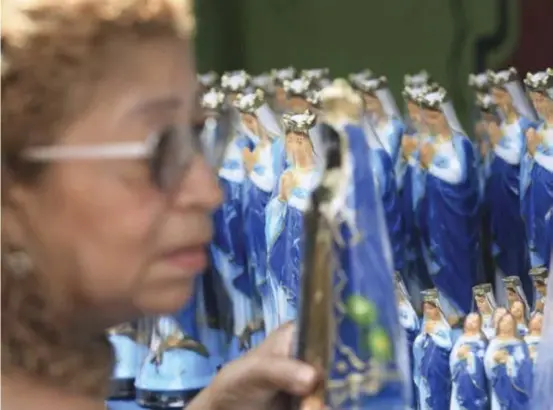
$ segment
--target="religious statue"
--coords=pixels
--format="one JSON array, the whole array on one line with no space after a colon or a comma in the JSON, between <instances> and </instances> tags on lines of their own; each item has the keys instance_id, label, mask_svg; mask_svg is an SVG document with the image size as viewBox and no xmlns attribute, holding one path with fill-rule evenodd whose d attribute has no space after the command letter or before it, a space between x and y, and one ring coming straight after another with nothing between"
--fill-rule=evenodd
<instances>
[{"instance_id":1,"label":"religious statue","mask_svg":"<svg viewBox=\"0 0 553 410\"><path fill-rule=\"evenodd\" d=\"M527 346L517 334L515 318L510 313L506 313L499 319L495 338L490 341L485 356L485 365L486 373L491 390L491 410L531 410L530 401L532 390L532 362Z\"/></svg>"},{"instance_id":2,"label":"religious statue","mask_svg":"<svg viewBox=\"0 0 553 410\"><path fill-rule=\"evenodd\" d=\"M484 365L484 357L487 345L487 340L481 330L483 325L481 316L477 313L470 313L465 319L463 335L456 342L450 357L450 369L452 377L452 390L450 410L461 410L465 409L478 410L487 410L489 405L488 400L488 391L487 382Z\"/></svg>"},{"instance_id":3,"label":"religious statue","mask_svg":"<svg viewBox=\"0 0 553 410\"><path fill-rule=\"evenodd\" d=\"M274 92L274 99L271 105L274 109L276 113L280 115L284 113L288 110L288 100L284 86L284 82L291 81L296 77L296 69L292 67L286 67L288 68L276 69L271 71L271 75L273 80Z\"/></svg>"},{"instance_id":4,"label":"religious statue","mask_svg":"<svg viewBox=\"0 0 553 410\"><path fill-rule=\"evenodd\" d=\"M320 186L313 191L305 217L306 230L303 266L298 357L321 369L324 376L321 386L304 401L327 405L332 410L369 408L404 409L407 402L408 370L409 359L403 330L400 326L397 305L393 298L392 264L388 257L389 247L381 201L376 191L369 149L361 124L362 101L345 80L338 79L321 91L322 136L326 146L325 167Z\"/></svg>"},{"instance_id":5,"label":"religious statue","mask_svg":"<svg viewBox=\"0 0 553 410\"><path fill-rule=\"evenodd\" d=\"M431 289L423 292L423 304L424 316L421 333L417 337L414 344L414 380L418 390L419 410L441 410L450 408L451 388L451 377L449 359L453 344L451 336L451 327L441 307L438 289Z\"/></svg>"},{"instance_id":6,"label":"religious statue","mask_svg":"<svg viewBox=\"0 0 553 410\"><path fill-rule=\"evenodd\" d=\"M482 327L481 329L488 340L495 336L495 326L493 320L493 314L497 306L493 292L492 284L481 284L473 287L473 293L476 306L476 311L480 314Z\"/></svg>"},{"instance_id":7,"label":"religious statue","mask_svg":"<svg viewBox=\"0 0 553 410\"><path fill-rule=\"evenodd\" d=\"M296 319L298 306L297 298L299 290L299 282L303 249L302 243L303 227L303 215L308 205L310 194L320 181L320 174L315 165L315 154L309 132L315 123L315 116L308 111L302 114L288 115L283 116L286 138L286 150L290 163L287 169L281 176L277 186L278 192L268 204L265 210L266 217L265 228L268 260L267 271L267 279L273 300L270 304L273 313L266 312L265 319L270 330L289 320ZM269 319L270 314L273 318Z\"/></svg>"},{"instance_id":8,"label":"religious statue","mask_svg":"<svg viewBox=\"0 0 553 410\"><path fill-rule=\"evenodd\" d=\"M243 158L248 178L245 184L243 197L244 203L244 228L247 233L248 267L249 275L254 278L260 304L263 311L262 317L265 323L265 329L268 333L279 325L275 321L273 299L269 286L269 281L267 275L267 247L265 233L266 207L276 186L276 171L274 162L279 153L275 153L275 147L284 137L284 132L271 109L266 102L264 93L260 90L254 92L238 96L235 105L239 110L244 128L258 143L252 152L246 147L243 151Z\"/></svg>"},{"instance_id":9,"label":"religious statue","mask_svg":"<svg viewBox=\"0 0 553 410\"><path fill-rule=\"evenodd\" d=\"M535 311L538 312L544 313L545 302L547 297L547 289L548 271L544 266L539 268L535 268L530 271L530 275L532 279L534 287L535 303Z\"/></svg>"},{"instance_id":10,"label":"religious statue","mask_svg":"<svg viewBox=\"0 0 553 410\"><path fill-rule=\"evenodd\" d=\"M541 340L543 321L543 313L535 312L529 322L528 328L528 332L524 339L528 347L529 353L531 358L534 365L537 361L538 355L538 350Z\"/></svg>"},{"instance_id":11,"label":"religious statue","mask_svg":"<svg viewBox=\"0 0 553 410\"><path fill-rule=\"evenodd\" d=\"M522 338L526 336L528 332L526 307L524 303L519 300L513 301L509 310L511 314L515 319L517 328L518 336Z\"/></svg>"},{"instance_id":12,"label":"religious statue","mask_svg":"<svg viewBox=\"0 0 553 410\"><path fill-rule=\"evenodd\" d=\"M492 96L502 120L500 124L493 122L488 123L488 133L494 155L490 165L490 173L486 187L486 201L490 210L490 226L492 238L492 249L497 268L496 275L497 300L502 304L506 304L506 296L501 285L502 279L507 276L519 276L527 296L531 290L531 283L528 276L529 266L527 239L524 222L521 216L521 198L525 190L521 183L520 178L525 156L525 133L531 126L536 116L534 108L526 97L516 70L512 68L496 72L488 71L488 77Z\"/></svg>"},{"instance_id":13,"label":"religious statue","mask_svg":"<svg viewBox=\"0 0 553 410\"><path fill-rule=\"evenodd\" d=\"M432 280L441 297L442 305L448 317L454 321L454 327L461 327L463 317L472 310L472 288L476 283L480 258L479 239L480 235L478 178L474 162L474 153L472 145L461 126L451 102L443 88L433 88L419 96L418 101L422 109L422 120L428 127L431 134L421 148L417 170L414 180L414 194L415 212L423 241L423 253Z\"/></svg>"}]
</instances>

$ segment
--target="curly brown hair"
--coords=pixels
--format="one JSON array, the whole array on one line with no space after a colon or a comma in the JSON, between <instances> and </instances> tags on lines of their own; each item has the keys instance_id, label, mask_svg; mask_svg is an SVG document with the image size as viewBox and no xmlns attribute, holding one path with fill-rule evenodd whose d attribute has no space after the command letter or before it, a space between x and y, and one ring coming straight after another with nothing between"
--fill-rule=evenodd
<instances>
[{"instance_id":1,"label":"curly brown hair","mask_svg":"<svg viewBox=\"0 0 553 410\"><path fill-rule=\"evenodd\" d=\"M103 75L103 65L109 47L118 41L132 41L134 45L143 40L165 36L171 38L187 38L193 34L194 22L190 0L2 0L2 113L2 204L4 209L6 195L12 183L33 183L40 174L41 167L21 160L21 151L30 146L51 144L65 127L76 119L76 115L85 111L91 99L86 98ZM23 277L18 277L5 257L10 251L9 238L2 234L2 375L14 370L78 393L104 397L111 370L111 350L104 335L83 341L64 330L54 312L49 307L48 297L38 273L32 271Z\"/></svg>"}]
</instances>

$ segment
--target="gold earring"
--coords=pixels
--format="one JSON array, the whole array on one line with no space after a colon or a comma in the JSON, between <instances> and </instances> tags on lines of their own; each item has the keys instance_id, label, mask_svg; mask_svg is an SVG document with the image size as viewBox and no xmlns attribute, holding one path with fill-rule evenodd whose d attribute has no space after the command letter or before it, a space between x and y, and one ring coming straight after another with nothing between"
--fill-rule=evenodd
<instances>
[{"instance_id":1,"label":"gold earring","mask_svg":"<svg viewBox=\"0 0 553 410\"><path fill-rule=\"evenodd\" d=\"M17 277L22 277L26 276L30 273L34 266L33 261L25 250L21 249L12 249L7 252L3 257L5 262L11 273Z\"/></svg>"}]
</instances>

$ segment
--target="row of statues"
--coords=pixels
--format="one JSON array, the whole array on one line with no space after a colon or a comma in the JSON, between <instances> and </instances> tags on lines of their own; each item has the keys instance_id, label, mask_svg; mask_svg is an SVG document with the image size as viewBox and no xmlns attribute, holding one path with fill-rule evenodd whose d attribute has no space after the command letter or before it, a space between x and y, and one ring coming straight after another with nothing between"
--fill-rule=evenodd
<instances>
[{"instance_id":1,"label":"row of statues","mask_svg":"<svg viewBox=\"0 0 553 410\"><path fill-rule=\"evenodd\" d=\"M214 215L214 237L210 247L211 267L198 282L194 300L175 316L146 319L109 330L118 359L113 378L113 399L134 399L145 407L169 408L183 405L216 374L217 369L260 343L269 333L287 321L298 320L297 356L324 369L324 386L308 400L318 400L335 409L530 409L537 351L541 333L553 236L553 69L530 74L521 82L515 69L471 75L468 83L475 91L475 120L473 136L466 133L445 90L423 72L405 77L404 115L389 89L387 79L366 70L332 82L327 69L297 71L289 68L252 78L245 71L199 75L199 99L206 120L198 136L209 161L216 167L225 201Z\"/></svg>"}]
</instances>

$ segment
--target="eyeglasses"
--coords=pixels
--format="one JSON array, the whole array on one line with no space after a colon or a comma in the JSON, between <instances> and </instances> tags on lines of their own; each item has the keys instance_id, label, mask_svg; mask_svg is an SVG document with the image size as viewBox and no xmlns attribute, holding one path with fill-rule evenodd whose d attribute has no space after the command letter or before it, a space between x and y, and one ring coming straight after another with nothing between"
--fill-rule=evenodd
<instances>
[{"instance_id":1,"label":"eyeglasses","mask_svg":"<svg viewBox=\"0 0 553 410\"><path fill-rule=\"evenodd\" d=\"M201 136L205 128L203 123L190 127L185 127L173 125L167 127L160 132L153 134L143 142L128 142L73 146L67 145L57 145L32 147L24 151L21 158L33 162L51 162L83 160L148 160L151 181L159 189L165 193L177 187L196 156L207 154L213 167L218 168L220 164L229 140L230 118L225 112L218 116L215 139L211 141L211 146L206 146Z\"/></svg>"}]
</instances>

